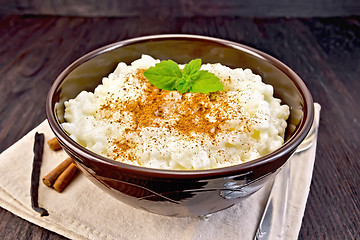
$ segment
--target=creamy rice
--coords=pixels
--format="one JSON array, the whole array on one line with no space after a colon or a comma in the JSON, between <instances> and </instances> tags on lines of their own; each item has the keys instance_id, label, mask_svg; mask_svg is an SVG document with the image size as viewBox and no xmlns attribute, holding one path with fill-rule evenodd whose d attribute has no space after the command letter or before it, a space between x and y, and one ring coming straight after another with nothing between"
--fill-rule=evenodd
<instances>
[{"instance_id":1,"label":"creamy rice","mask_svg":"<svg viewBox=\"0 0 360 240\"><path fill-rule=\"evenodd\" d=\"M190 170L215 168L228 166L252 160L265 155L279 148L282 144L289 114L289 107L281 104L280 99L273 98L273 87L262 82L261 77L252 73L251 69L231 69L220 64L205 64L200 68L213 73L220 79L224 86L224 90L208 95L200 93L186 93L182 95L176 91L159 90L149 83L143 75L144 71L160 61L145 55L128 66L124 63L120 63L114 72L103 78L102 83L95 89L94 93L83 91L74 99L65 102L65 121L62 125L69 135L78 143L96 153L117 161L144 167L168 169L185 169Z\"/></svg>"}]
</instances>

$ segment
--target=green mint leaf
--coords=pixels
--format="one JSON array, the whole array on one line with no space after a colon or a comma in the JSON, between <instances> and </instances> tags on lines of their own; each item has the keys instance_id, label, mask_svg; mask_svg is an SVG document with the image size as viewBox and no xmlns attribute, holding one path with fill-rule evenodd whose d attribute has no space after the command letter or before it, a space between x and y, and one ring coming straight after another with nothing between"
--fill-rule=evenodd
<instances>
[{"instance_id":1,"label":"green mint leaf","mask_svg":"<svg viewBox=\"0 0 360 240\"><path fill-rule=\"evenodd\" d=\"M193 83L198 77L199 75L199 71L201 67L201 59L196 59L189 62L189 63L185 65L182 72L183 76L183 77L177 80L175 86L176 90L180 91L181 94L183 94L189 91L190 90Z\"/></svg>"},{"instance_id":2,"label":"green mint leaf","mask_svg":"<svg viewBox=\"0 0 360 240\"><path fill-rule=\"evenodd\" d=\"M181 94L183 94L189 91L190 87L191 89L192 82L187 80L188 79L182 78L177 80L175 86L176 90L180 91Z\"/></svg>"},{"instance_id":3,"label":"green mint leaf","mask_svg":"<svg viewBox=\"0 0 360 240\"><path fill-rule=\"evenodd\" d=\"M200 72L199 70L199 75L196 81L194 81L190 90L190 92L194 93L197 92L208 94L211 92L215 92L219 90L224 91L223 89L223 85L218 77L214 76L216 75L207 71L201 70Z\"/></svg>"},{"instance_id":4,"label":"green mint leaf","mask_svg":"<svg viewBox=\"0 0 360 240\"><path fill-rule=\"evenodd\" d=\"M148 69L148 70L144 72L144 76L148 79L151 84L160 89L169 90L169 91L176 90L175 88L176 82L178 79L182 77L182 73L178 65L178 64L171 60L166 60L168 61L162 61L159 63L155 64L155 67L152 67Z\"/></svg>"},{"instance_id":5,"label":"green mint leaf","mask_svg":"<svg viewBox=\"0 0 360 240\"><path fill-rule=\"evenodd\" d=\"M198 75L201 67L201 59L196 59L189 62L189 63L184 66L183 73L184 76L191 76Z\"/></svg>"},{"instance_id":6,"label":"green mint leaf","mask_svg":"<svg viewBox=\"0 0 360 240\"><path fill-rule=\"evenodd\" d=\"M217 78L214 74L204 70L200 70L201 66L201 59L196 59L191 61L185 65L183 70L181 71L177 63L171 60L163 61L150 68L144 72L144 76L148 79L151 84L160 89L172 91L176 90L183 94L189 92L196 93L196 92L208 94L211 92L215 92L219 90L223 90L223 85L218 77Z\"/></svg>"}]
</instances>

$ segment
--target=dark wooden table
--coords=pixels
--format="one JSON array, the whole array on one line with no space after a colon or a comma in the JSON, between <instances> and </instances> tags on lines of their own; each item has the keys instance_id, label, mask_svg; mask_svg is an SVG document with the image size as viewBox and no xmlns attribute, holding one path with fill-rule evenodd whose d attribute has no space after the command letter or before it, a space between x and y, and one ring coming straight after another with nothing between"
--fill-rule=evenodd
<instances>
[{"instance_id":1,"label":"dark wooden table","mask_svg":"<svg viewBox=\"0 0 360 240\"><path fill-rule=\"evenodd\" d=\"M216 17L168 18L164 19L148 18L87 18L31 16L0 16L0 153L45 119L45 100L48 89L58 74L69 64L84 54L99 47L116 41L144 35L167 33L187 33L204 35L222 38L246 44L264 51L279 59L292 68L303 78L313 95L314 100L322 104L322 110L317 153L310 193L299 237L301 239L360 239L360 106L360 17L309 19ZM66 239L61 236L21 219L0 207L0 239Z\"/></svg>"}]
</instances>

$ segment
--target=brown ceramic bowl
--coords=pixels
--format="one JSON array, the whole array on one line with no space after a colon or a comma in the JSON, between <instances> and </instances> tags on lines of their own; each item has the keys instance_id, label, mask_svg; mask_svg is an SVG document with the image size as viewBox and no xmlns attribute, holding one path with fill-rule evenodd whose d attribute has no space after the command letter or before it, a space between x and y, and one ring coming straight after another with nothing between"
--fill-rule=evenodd
<instances>
[{"instance_id":1,"label":"brown ceramic bowl","mask_svg":"<svg viewBox=\"0 0 360 240\"><path fill-rule=\"evenodd\" d=\"M158 214L172 216L199 216L215 212L229 207L257 191L278 172L305 137L311 127L313 119L313 101L310 93L301 79L288 67L274 58L258 50L236 43L220 39L201 36L175 34L177 35L159 35L136 38L115 43L101 48L87 54L73 63L60 74L49 91L46 104L47 117L50 125L55 135L66 152L73 157L81 170L89 179L106 192L120 200L134 207ZM228 167L208 170L192 171L166 170L145 168L116 162L96 154L86 149L71 139L60 125L64 120L64 101L75 97L83 90L92 91L101 82L102 78L112 72L120 61L128 64L141 57L142 54L147 54L159 59L171 59L179 63L186 63L195 58L201 58L204 63L220 63L233 68L251 68L253 72L262 76L264 82L273 85L275 96L279 98L291 108L285 142L281 148L261 158L245 163Z\"/></svg>"}]
</instances>

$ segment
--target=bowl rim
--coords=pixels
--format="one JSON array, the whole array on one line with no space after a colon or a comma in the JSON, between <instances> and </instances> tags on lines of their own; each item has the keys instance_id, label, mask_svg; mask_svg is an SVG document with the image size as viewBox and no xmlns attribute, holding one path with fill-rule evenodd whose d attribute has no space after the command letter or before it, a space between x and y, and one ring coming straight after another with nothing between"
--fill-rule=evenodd
<instances>
[{"instance_id":1,"label":"bowl rim","mask_svg":"<svg viewBox=\"0 0 360 240\"><path fill-rule=\"evenodd\" d=\"M240 43L218 38L206 36L189 34L160 34L156 35L151 35L133 38L120 41L98 48L84 55L76 60L61 72L55 80L49 90L46 100L46 113L49 125L56 137L68 150L89 160L118 168L128 172L128 173L159 178L185 178L189 179L196 178L213 178L232 175L239 173L248 172L252 169L269 163L288 154L292 154L303 140L309 131L313 122L314 114L313 100L310 92L301 78L291 69L283 63L270 55L259 50ZM297 87L304 100L303 119L295 133L278 149L262 157L243 163L231 166L211 169L197 170L174 170L149 168L127 164L115 161L97 154L83 147L72 139L62 128L56 118L54 109L52 107L53 98L56 91L68 74L83 63L103 53L122 47L136 43L153 40L171 40L179 39L188 40L195 39L209 41L245 52L251 55L259 58L273 65L289 77Z\"/></svg>"}]
</instances>

